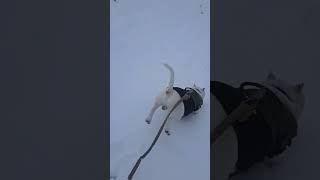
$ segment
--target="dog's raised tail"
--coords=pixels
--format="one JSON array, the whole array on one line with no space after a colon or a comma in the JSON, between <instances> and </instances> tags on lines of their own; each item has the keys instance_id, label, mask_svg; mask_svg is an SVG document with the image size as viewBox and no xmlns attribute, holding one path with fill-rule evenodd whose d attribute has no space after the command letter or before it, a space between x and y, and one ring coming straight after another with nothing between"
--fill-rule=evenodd
<instances>
[{"instance_id":1,"label":"dog's raised tail","mask_svg":"<svg viewBox=\"0 0 320 180\"><path fill-rule=\"evenodd\" d=\"M169 84L167 88L167 90L168 92L172 90L173 90L174 80L174 71L172 67L165 63L163 64L170 72L170 79Z\"/></svg>"}]
</instances>

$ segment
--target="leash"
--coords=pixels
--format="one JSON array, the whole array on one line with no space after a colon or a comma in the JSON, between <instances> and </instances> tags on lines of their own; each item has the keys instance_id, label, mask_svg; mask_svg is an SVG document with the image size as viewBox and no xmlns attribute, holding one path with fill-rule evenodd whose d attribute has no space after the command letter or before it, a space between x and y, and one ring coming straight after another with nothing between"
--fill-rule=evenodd
<instances>
[{"instance_id":1,"label":"leash","mask_svg":"<svg viewBox=\"0 0 320 180\"><path fill-rule=\"evenodd\" d=\"M214 144L217 139L222 135L229 126L233 125L233 123L237 121L241 121L245 119L255 112L255 111L260 99L265 95L266 91L265 89L261 89L260 92L259 92L251 97L247 97L247 99L241 103L238 107L227 116L225 120L224 120L215 128L213 130L210 137L210 144Z\"/></svg>"},{"instance_id":2,"label":"leash","mask_svg":"<svg viewBox=\"0 0 320 180\"><path fill-rule=\"evenodd\" d=\"M181 98L177 102L173 107L166 117L161 126L156 136L151 145L143 155L139 157L139 158L135 164L133 168L128 176L128 180L130 180L134 177L133 176L138 168L142 160L143 159L147 156L152 149L155 144L159 138L161 133L163 130L164 126L168 119L171 114L177 106L185 100L189 99L191 94L194 90L192 88L190 91L186 92L186 94Z\"/></svg>"}]
</instances>

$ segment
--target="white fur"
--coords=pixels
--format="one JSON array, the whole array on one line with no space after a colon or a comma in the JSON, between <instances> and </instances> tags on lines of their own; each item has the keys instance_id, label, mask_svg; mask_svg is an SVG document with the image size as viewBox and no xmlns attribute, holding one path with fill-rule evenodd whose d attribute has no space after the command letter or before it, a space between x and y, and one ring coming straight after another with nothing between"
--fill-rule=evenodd
<instances>
[{"instance_id":1,"label":"white fur","mask_svg":"<svg viewBox=\"0 0 320 180\"><path fill-rule=\"evenodd\" d=\"M168 86L162 91L160 93L157 97L156 95L155 101L145 121L149 124L152 120L152 118L156 110L160 107L167 113L169 113L175 104L179 101L181 97L180 96L177 92L173 90L174 80L174 71L172 67L167 64L163 65L169 70L170 74L170 80ZM165 127L165 131L169 136L170 134L170 122L173 120L179 120L183 117L184 113L184 106L181 102L171 114L169 117ZM195 85L191 88L193 89L200 94L201 97L204 98L205 94L204 88L201 88Z\"/></svg>"},{"instance_id":2,"label":"white fur","mask_svg":"<svg viewBox=\"0 0 320 180\"><path fill-rule=\"evenodd\" d=\"M229 127L224 133L211 147L211 162L213 162L211 168L213 179L218 180L227 180L230 174L234 172L236 163L238 158L238 144L236 134L233 128ZM274 74L269 74L267 80L262 83L264 85L269 89L274 92L281 101L287 106L290 111L294 113L295 117L298 118L303 110L304 104L304 96L302 92L303 84L293 85L289 83L275 78ZM211 110L211 114L212 118L211 123L211 129L215 128L219 124L226 118L226 114L222 106L213 94L211 94L211 103L212 101ZM290 96L291 101L280 92L271 86L274 85L286 92Z\"/></svg>"}]
</instances>

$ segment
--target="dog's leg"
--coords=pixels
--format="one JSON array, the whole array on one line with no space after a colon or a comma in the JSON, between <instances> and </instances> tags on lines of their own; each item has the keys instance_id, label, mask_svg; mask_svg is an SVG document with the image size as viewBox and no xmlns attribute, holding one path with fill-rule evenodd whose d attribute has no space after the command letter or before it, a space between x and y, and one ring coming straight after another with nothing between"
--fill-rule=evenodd
<instances>
[{"instance_id":1,"label":"dog's leg","mask_svg":"<svg viewBox=\"0 0 320 180\"><path fill-rule=\"evenodd\" d=\"M179 120L183 117L184 113L184 106L185 105L181 104L180 105L179 104L173 112L172 112L167 121L165 128L165 132L168 136L169 135L171 134L170 127L171 121L175 120ZM168 108L168 114L171 111L172 106L171 108L170 106L170 108ZM170 111L169 110L169 109L171 110Z\"/></svg>"},{"instance_id":2,"label":"dog's leg","mask_svg":"<svg viewBox=\"0 0 320 180\"><path fill-rule=\"evenodd\" d=\"M170 129L170 123L172 120L172 116L170 116L167 121L165 128L165 133L169 136L171 134Z\"/></svg>"},{"instance_id":3,"label":"dog's leg","mask_svg":"<svg viewBox=\"0 0 320 180\"><path fill-rule=\"evenodd\" d=\"M171 134L170 129L170 124L172 120L176 117L176 109L175 109L168 118L168 119L165 125L165 133L169 136ZM170 112L168 111L167 111L168 113Z\"/></svg>"},{"instance_id":4,"label":"dog's leg","mask_svg":"<svg viewBox=\"0 0 320 180\"><path fill-rule=\"evenodd\" d=\"M146 119L147 120L145 120L147 124L150 124L153 116L157 108L158 109L161 105L157 102L155 102L149 113L149 114Z\"/></svg>"}]
</instances>

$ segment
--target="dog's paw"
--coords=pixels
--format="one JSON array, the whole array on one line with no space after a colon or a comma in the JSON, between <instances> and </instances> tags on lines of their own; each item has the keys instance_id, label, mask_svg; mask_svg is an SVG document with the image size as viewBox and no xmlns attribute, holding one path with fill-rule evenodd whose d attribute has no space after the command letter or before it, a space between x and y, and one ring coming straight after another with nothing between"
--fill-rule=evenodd
<instances>
[{"instance_id":1,"label":"dog's paw","mask_svg":"<svg viewBox=\"0 0 320 180\"><path fill-rule=\"evenodd\" d=\"M148 124L152 123L151 122L151 119L147 119L144 121Z\"/></svg>"},{"instance_id":2,"label":"dog's paw","mask_svg":"<svg viewBox=\"0 0 320 180\"><path fill-rule=\"evenodd\" d=\"M165 132L169 137L170 135L170 131L169 130L165 130Z\"/></svg>"},{"instance_id":3,"label":"dog's paw","mask_svg":"<svg viewBox=\"0 0 320 180\"><path fill-rule=\"evenodd\" d=\"M162 110L167 110L169 108L166 106L162 106Z\"/></svg>"}]
</instances>

